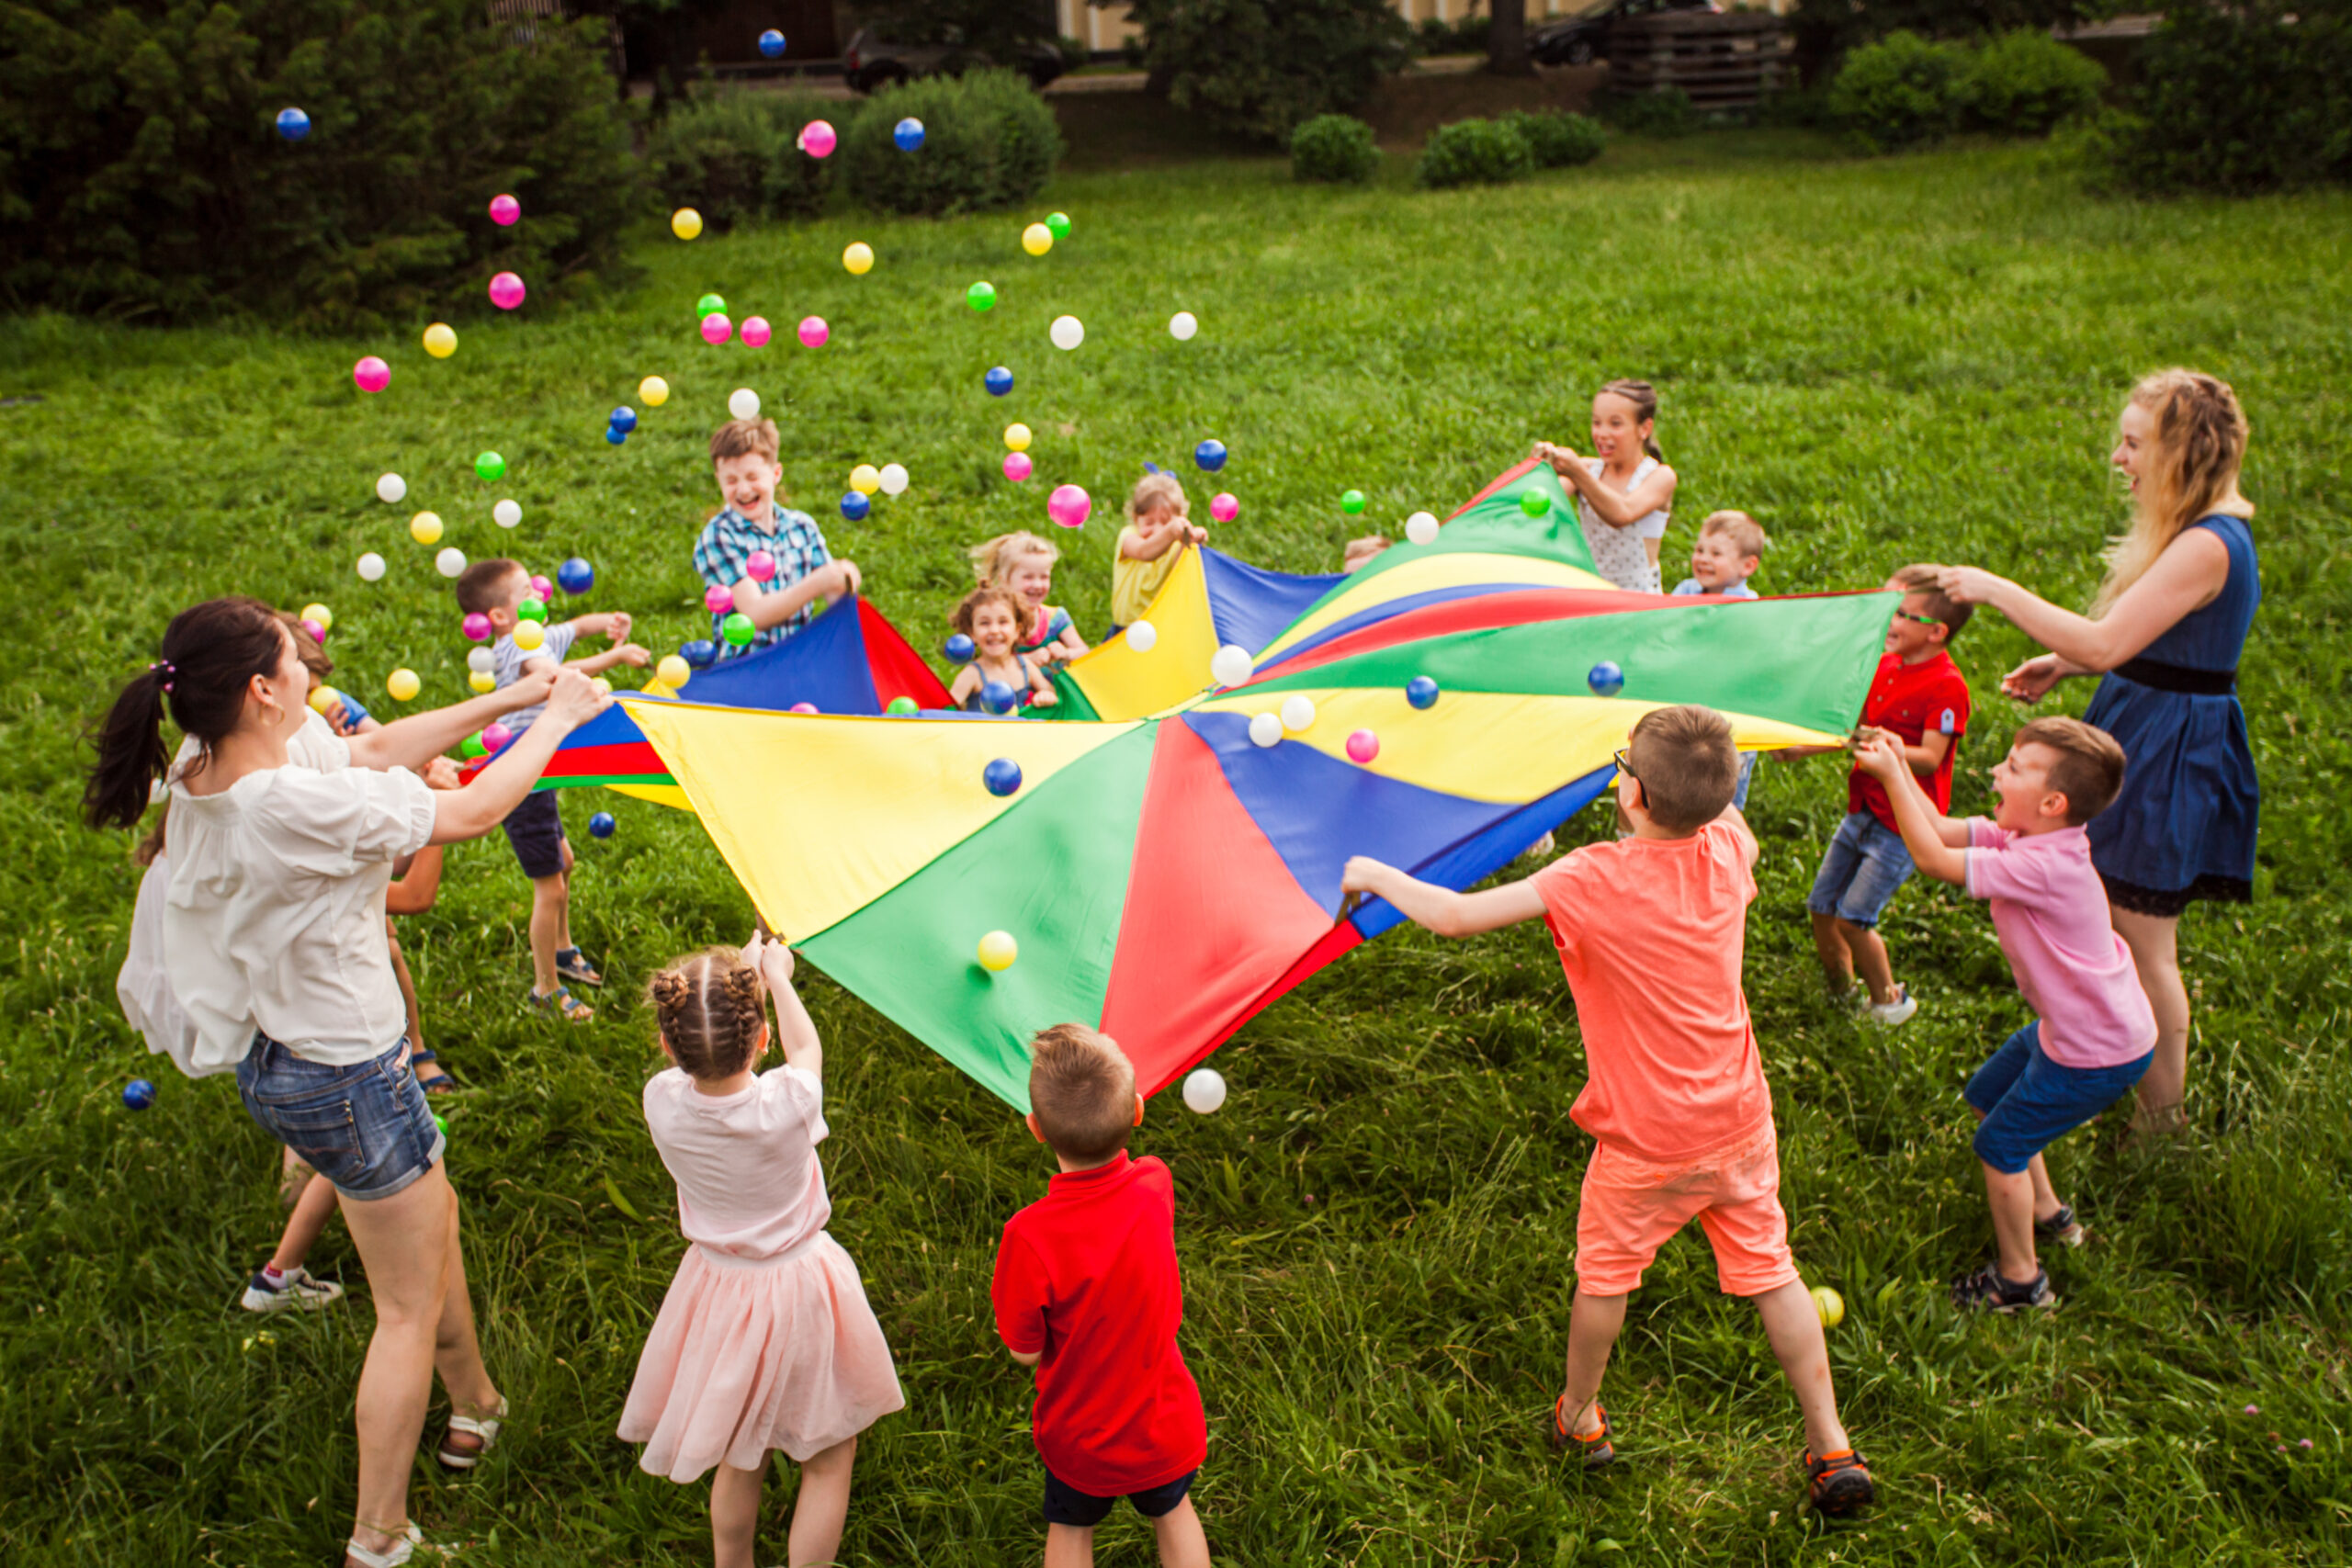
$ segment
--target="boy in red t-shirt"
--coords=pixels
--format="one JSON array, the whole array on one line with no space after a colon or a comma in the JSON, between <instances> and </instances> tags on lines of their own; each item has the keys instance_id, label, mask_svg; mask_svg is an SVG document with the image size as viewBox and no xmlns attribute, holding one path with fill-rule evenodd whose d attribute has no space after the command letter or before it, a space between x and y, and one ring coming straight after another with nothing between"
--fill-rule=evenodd
<instances>
[{"instance_id":1,"label":"boy in red t-shirt","mask_svg":"<svg viewBox=\"0 0 2352 1568\"><path fill-rule=\"evenodd\" d=\"M1036 1370L1032 1435L1046 1471L1044 1499L1048 1568L1086 1568L1092 1562L1092 1530L1123 1495L1154 1524L1160 1562L1169 1568L1210 1568L1210 1552L1188 1491L1206 1454L1202 1398L1176 1342L1183 1304L1173 1236L1173 1189L1168 1168L1159 1158L1130 1159L1124 1145L1145 1112L1131 1064L1112 1038L1071 1022L1046 1029L1033 1042L1028 1127L1054 1151L1060 1168L1044 1199L1019 1211L1005 1225L991 1292L998 1330L1016 1363Z\"/></svg>"},{"instance_id":2,"label":"boy in red t-shirt","mask_svg":"<svg viewBox=\"0 0 2352 1568\"><path fill-rule=\"evenodd\" d=\"M1617 800L1633 835L1577 850L1521 882L1472 894L1452 892L1363 856L1348 862L1342 886L1378 897L1439 935L1463 936L1542 917L1552 931L1575 1002L1589 1074L1570 1115L1598 1144L1582 1185L1565 1388L1548 1422L1555 1449L1577 1449L1589 1468L1613 1461L1612 1428L1597 1398L1609 1356L1625 1321L1627 1299L1664 1243L1695 1218L1713 1247L1722 1291L1753 1300L1804 1416L1810 1498L1822 1514L1848 1514L1873 1500L1875 1484L1839 1422L1820 1318L1788 1248L1771 1106L1741 985L1746 909L1754 897L1757 843L1732 801L1740 765L1728 721L1708 708L1685 705L1645 714L1618 758Z\"/></svg>"},{"instance_id":3,"label":"boy in red t-shirt","mask_svg":"<svg viewBox=\"0 0 2352 1568\"><path fill-rule=\"evenodd\" d=\"M1876 928L1883 909L1915 869L1883 786L1858 766L1849 771L1848 811L1825 854L1807 902L1818 953L1833 993L1845 994L1859 975L1867 989L1861 1006L1880 1024L1898 1025L1915 1014L1918 1003L1893 978L1890 957ZM1887 586L1905 591L1886 634L1885 650L1864 704L1858 740L1880 731L1894 737L1912 772L1923 782L1939 813L1948 812L1954 757L1971 715L1968 682L1945 650L1971 616L1972 607L1945 596L1935 585L1942 568L1913 564L1897 572Z\"/></svg>"}]
</instances>

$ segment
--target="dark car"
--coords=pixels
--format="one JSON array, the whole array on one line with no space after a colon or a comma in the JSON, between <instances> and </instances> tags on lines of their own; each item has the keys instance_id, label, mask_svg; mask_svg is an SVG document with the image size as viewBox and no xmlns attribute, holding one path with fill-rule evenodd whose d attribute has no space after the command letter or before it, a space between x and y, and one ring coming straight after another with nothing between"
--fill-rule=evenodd
<instances>
[{"instance_id":1,"label":"dark car","mask_svg":"<svg viewBox=\"0 0 2352 1568\"><path fill-rule=\"evenodd\" d=\"M1583 65L1590 63L1604 50L1611 27L1618 20L1672 11L1721 12L1722 6L1713 0L1597 0L1577 15L1532 31L1527 41L1530 57L1544 65Z\"/></svg>"},{"instance_id":2,"label":"dark car","mask_svg":"<svg viewBox=\"0 0 2352 1568\"><path fill-rule=\"evenodd\" d=\"M849 87L865 95L889 84L933 74L958 75L970 69L1005 65L1027 78L1033 86L1041 89L1062 74L1066 66L1061 53L1048 43L1023 43L1007 51L1012 58L1001 59L987 50L956 41L905 45L887 41L871 28L861 28L853 35L842 52L843 74Z\"/></svg>"}]
</instances>

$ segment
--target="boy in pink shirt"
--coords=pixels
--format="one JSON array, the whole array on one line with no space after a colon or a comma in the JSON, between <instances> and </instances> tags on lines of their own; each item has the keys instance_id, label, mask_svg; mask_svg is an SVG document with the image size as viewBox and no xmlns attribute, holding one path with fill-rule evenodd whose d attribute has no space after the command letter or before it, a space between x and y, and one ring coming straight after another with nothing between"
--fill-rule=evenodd
<instances>
[{"instance_id":1,"label":"boy in pink shirt","mask_svg":"<svg viewBox=\"0 0 2352 1568\"><path fill-rule=\"evenodd\" d=\"M1342 886L1378 897L1439 935L1464 936L1541 917L1552 931L1575 1002L1590 1075L1570 1114L1598 1143L1582 1187L1566 1384L1549 1422L1555 1448L1577 1448L1589 1468L1613 1460L1612 1428L1596 1396L1632 1292L1662 1244L1695 1218L1713 1246L1722 1290L1754 1300L1804 1419L1810 1497L1822 1514L1849 1514L1873 1500L1873 1480L1839 1422L1819 1314L1791 1256L1778 1190L1777 1143L1767 1089L1741 985L1746 907L1754 897L1757 843L1732 801L1740 766L1728 722L1707 707L1685 705L1645 714L1617 757L1617 801L1633 836L1579 849L1522 881L1474 894L1454 893L1363 856L1348 863Z\"/></svg>"},{"instance_id":2,"label":"boy in pink shirt","mask_svg":"<svg viewBox=\"0 0 2352 1568\"><path fill-rule=\"evenodd\" d=\"M2129 949L2111 928L2109 908L2082 826L2114 800L2126 761L2114 738L2075 718L2049 717L2024 726L1992 776L1999 800L1996 818L1956 821L1938 812L1891 742L1880 736L1858 750L1857 764L1886 785L1905 843L1918 870L1987 900L2000 946L2036 1019L2010 1037L1980 1068L1963 1092L1981 1122L1973 1143L1984 1170L1999 1251L1996 1261L1951 1282L1955 1305L2006 1313L2057 1304L2036 1255L2035 1235L2079 1247L2084 1231L2051 1184L2041 1150L2132 1090L2152 1062L2157 1029Z\"/></svg>"}]
</instances>

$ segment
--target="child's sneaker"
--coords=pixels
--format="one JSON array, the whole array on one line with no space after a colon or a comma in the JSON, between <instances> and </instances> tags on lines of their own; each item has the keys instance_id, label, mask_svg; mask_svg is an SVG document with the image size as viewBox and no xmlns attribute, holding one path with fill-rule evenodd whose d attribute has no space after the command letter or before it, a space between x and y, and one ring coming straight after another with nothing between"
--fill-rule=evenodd
<instances>
[{"instance_id":1,"label":"child's sneaker","mask_svg":"<svg viewBox=\"0 0 2352 1568\"><path fill-rule=\"evenodd\" d=\"M2075 1248L2084 1245L2087 1234L2069 1204L2061 1202L2054 1213L2047 1219L2037 1218L2033 1224L2038 1238L2046 1242Z\"/></svg>"},{"instance_id":2,"label":"child's sneaker","mask_svg":"<svg viewBox=\"0 0 2352 1568\"><path fill-rule=\"evenodd\" d=\"M254 1273L239 1303L245 1311L266 1314L290 1309L321 1310L341 1298L344 1292L340 1284L313 1279L305 1269L298 1266L272 1283L267 1269Z\"/></svg>"},{"instance_id":3,"label":"child's sneaker","mask_svg":"<svg viewBox=\"0 0 2352 1568\"><path fill-rule=\"evenodd\" d=\"M1996 1260L1973 1272L1956 1277L1950 1287L1954 1306L1962 1310L1985 1310L2007 1314L2027 1309L2054 1309L2058 1300L2051 1287L2046 1269L2039 1269L2033 1280L2021 1284L2010 1281L2001 1274Z\"/></svg>"},{"instance_id":4,"label":"child's sneaker","mask_svg":"<svg viewBox=\"0 0 2352 1568\"><path fill-rule=\"evenodd\" d=\"M1564 1393L1555 1402L1551 1425L1551 1446L1555 1453L1573 1448L1579 1452L1584 1469L1596 1470L1613 1462L1612 1428L1604 1408L1596 1401L1593 1405L1594 1414L1600 1424L1598 1431L1589 1435L1577 1433L1569 1427L1564 1407L1566 1396Z\"/></svg>"},{"instance_id":5,"label":"child's sneaker","mask_svg":"<svg viewBox=\"0 0 2352 1568\"><path fill-rule=\"evenodd\" d=\"M1894 999L1885 1003L1870 1002L1864 1009L1865 1013L1873 1022L1889 1027L1899 1025L1910 1019L1917 1012L1918 1004L1907 992L1907 987L1897 986Z\"/></svg>"},{"instance_id":6,"label":"child's sneaker","mask_svg":"<svg viewBox=\"0 0 2352 1568\"><path fill-rule=\"evenodd\" d=\"M1817 1458L1808 1450L1804 1457L1811 1502L1817 1514L1832 1517L1848 1516L1875 1502L1874 1482L1865 1461L1855 1450L1846 1449Z\"/></svg>"}]
</instances>

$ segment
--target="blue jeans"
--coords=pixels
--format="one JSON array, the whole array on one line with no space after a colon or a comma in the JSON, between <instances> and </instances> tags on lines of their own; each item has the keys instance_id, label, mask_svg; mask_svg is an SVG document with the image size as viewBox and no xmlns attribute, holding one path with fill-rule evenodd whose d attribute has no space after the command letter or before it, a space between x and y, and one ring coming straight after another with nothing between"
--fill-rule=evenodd
<instances>
[{"instance_id":1,"label":"blue jeans","mask_svg":"<svg viewBox=\"0 0 2352 1568\"><path fill-rule=\"evenodd\" d=\"M1733 804L1736 808L1745 811L1758 753L1746 752L1741 754Z\"/></svg>"},{"instance_id":2,"label":"blue jeans","mask_svg":"<svg viewBox=\"0 0 2352 1568\"><path fill-rule=\"evenodd\" d=\"M1806 902L1808 909L1818 915L1832 915L1864 930L1875 927L1886 904L1914 872L1914 863L1899 834L1866 812L1849 814L1844 818L1829 844Z\"/></svg>"},{"instance_id":3,"label":"blue jeans","mask_svg":"<svg viewBox=\"0 0 2352 1568\"><path fill-rule=\"evenodd\" d=\"M330 1182L343 1198L362 1201L391 1197L425 1175L447 1147L406 1055L406 1041L369 1061L341 1067L311 1062L259 1032L236 1074L241 1097L254 1121Z\"/></svg>"},{"instance_id":4,"label":"blue jeans","mask_svg":"<svg viewBox=\"0 0 2352 1568\"><path fill-rule=\"evenodd\" d=\"M1984 1114L1973 1144L1983 1163L2006 1176L2024 1172L2033 1156L2066 1133L2092 1120L2134 1087L2153 1062L2153 1050L2140 1058L2105 1067L2072 1068L2052 1061L2040 1047L2038 1020L2013 1033L1977 1071L1962 1092L1969 1104Z\"/></svg>"}]
</instances>

